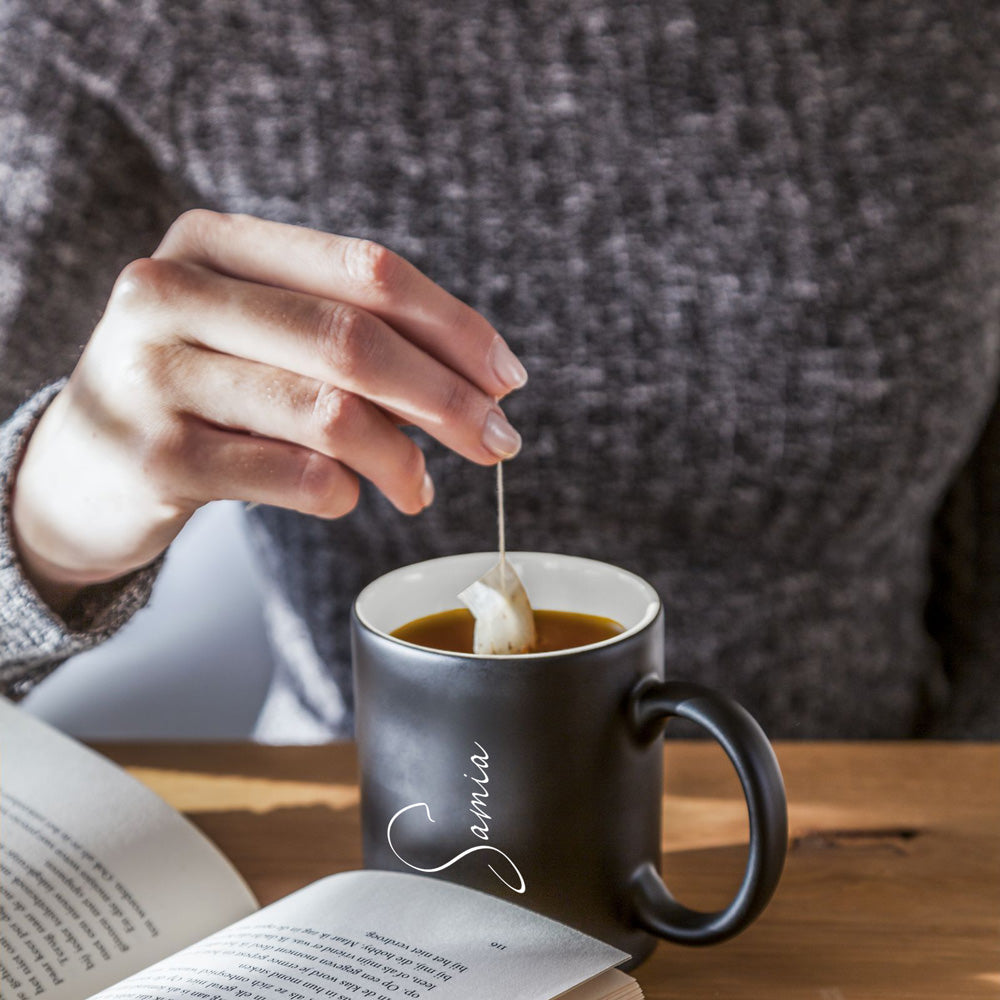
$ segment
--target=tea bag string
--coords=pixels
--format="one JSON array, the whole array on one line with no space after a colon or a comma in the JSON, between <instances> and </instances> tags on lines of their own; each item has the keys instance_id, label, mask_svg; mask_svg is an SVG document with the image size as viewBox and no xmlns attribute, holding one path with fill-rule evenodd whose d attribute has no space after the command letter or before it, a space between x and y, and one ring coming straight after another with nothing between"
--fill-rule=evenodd
<instances>
[{"instance_id":1,"label":"tea bag string","mask_svg":"<svg viewBox=\"0 0 1000 1000\"><path fill-rule=\"evenodd\" d=\"M497 463L496 470L497 507L498 515L498 536L499 562L502 586L505 585L505 568L506 564L505 553L505 526L504 503L503 474L503 461Z\"/></svg>"}]
</instances>

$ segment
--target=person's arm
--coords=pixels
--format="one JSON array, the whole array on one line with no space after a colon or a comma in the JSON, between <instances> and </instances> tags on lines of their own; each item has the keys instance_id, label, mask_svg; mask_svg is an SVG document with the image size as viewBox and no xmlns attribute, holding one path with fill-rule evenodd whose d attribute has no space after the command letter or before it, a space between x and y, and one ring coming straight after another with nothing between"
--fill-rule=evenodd
<instances>
[{"instance_id":1,"label":"person's arm","mask_svg":"<svg viewBox=\"0 0 1000 1000\"><path fill-rule=\"evenodd\" d=\"M942 649L946 689L939 693L937 711L930 722L929 735L952 738L1000 739L1000 402L995 403L978 444L948 494L936 520L933 551L934 581L927 617L930 630Z\"/></svg>"},{"instance_id":2,"label":"person's arm","mask_svg":"<svg viewBox=\"0 0 1000 1000\"><path fill-rule=\"evenodd\" d=\"M233 498L282 506L320 517L340 517L357 503L360 477L370 479L403 513L418 513L433 494L421 451L400 425L413 424L469 460L489 465L518 451L520 440L496 401L524 382L525 373L490 322L378 243L200 209L179 216L150 256L134 259L111 281L97 268L99 246L112 246L118 252L137 243L121 237L131 216L147 211L125 172L85 205L72 197L80 177L107 171L137 141L126 127L123 148L101 148L78 125L81 107L103 107L107 101L64 100L63 89L41 95L18 89L19 73L37 82L28 65L4 64L1 90L27 95L25 107L4 110L4 149L34 204L5 254L14 267L18 293L35 285L0 321L6 372L18 372L0 392L16 399L19 385L41 385L52 351L31 341L37 334L51 339L67 318L85 348L66 382L12 451L7 473L9 570L58 621L155 562L196 509L212 499ZM71 307L73 288L104 294L97 316ZM0 642L0 663L23 663L21 642L11 631ZM4 50L17 47L15 34L4 34ZM38 219L52 218L53 240ZM53 71L59 77L72 61L62 60ZM59 228L76 223L72 240ZM65 307L53 316L52 299Z\"/></svg>"}]
</instances>

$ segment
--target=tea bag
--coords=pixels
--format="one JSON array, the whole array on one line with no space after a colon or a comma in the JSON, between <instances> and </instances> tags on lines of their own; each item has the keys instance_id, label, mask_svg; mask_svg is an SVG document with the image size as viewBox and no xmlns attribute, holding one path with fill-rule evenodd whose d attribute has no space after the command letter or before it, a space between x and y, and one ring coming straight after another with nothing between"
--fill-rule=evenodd
<instances>
[{"instance_id":1,"label":"tea bag","mask_svg":"<svg viewBox=\"0 0 1000 1000\"><path fill-rule=\"evenodd\" d=\"M531 652L536 642L534 616L522 583L513 568L506 560L504 521L502 463L497 464L499 562L483 576L460 593L459 598L471 611L475 619L473 652L477 654L513 654Z\"/></svg>"}]
</instances>

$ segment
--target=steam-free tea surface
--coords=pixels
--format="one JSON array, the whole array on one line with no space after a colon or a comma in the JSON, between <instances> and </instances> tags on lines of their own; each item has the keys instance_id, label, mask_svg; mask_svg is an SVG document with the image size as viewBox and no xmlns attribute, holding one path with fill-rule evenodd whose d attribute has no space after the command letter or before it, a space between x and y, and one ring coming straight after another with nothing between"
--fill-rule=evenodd
<instances>
[{"instance_id":1,"label":"steam-free tea surface","mask_svg":"<svg viewBox=\"0 0 1000 1000\"><path fill-rule=\"evenodd\" d=\"M533 652L548 652L585 646L611 638L625 630L619 623L609 618L572 612L534 609L534 616L537 638ZM419 618L402 626L390 633L395 637L420 646L461 653L472 653L475 620L471 612L463 607Z\"/></svg>"}]
</instances>

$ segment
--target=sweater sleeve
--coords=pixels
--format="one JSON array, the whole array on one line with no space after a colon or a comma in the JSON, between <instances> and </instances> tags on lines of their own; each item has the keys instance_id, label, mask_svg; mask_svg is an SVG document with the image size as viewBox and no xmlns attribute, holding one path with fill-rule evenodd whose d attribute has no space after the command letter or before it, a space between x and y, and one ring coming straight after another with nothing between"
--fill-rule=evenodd
<instances>
[{"instance_id":1,"label":"sweater sleeve","mask_svg":"<svg viewBox=\"0 0 1000 1000\"><path fill-rule=\"evenodd\" d=\"M930 735L947 738L1000 739L1000 402L995 402L978 444L947 495L936 520L932 554L934 577L927 618L929 629L941 646L946 684L938 699L938 710L930 725Z\"/></svg>"},{"instance_id":2,"label":"sweater sleeve","mask_svg":"<svg viewBox=\"0 0 1000 1000\"><path fill-rule=\"evenodd\" d=\"M23 574L12 538L10 515L10 503L15 472L27 441L42 412L61 387L61 381L43 389L19 408L0 428L0 693L17 699L68 657L93 646L111 636L147 602L162 559L111 583L85 589L78 600L59 618L49 609Z\"/></svg>"}]
</instances>

